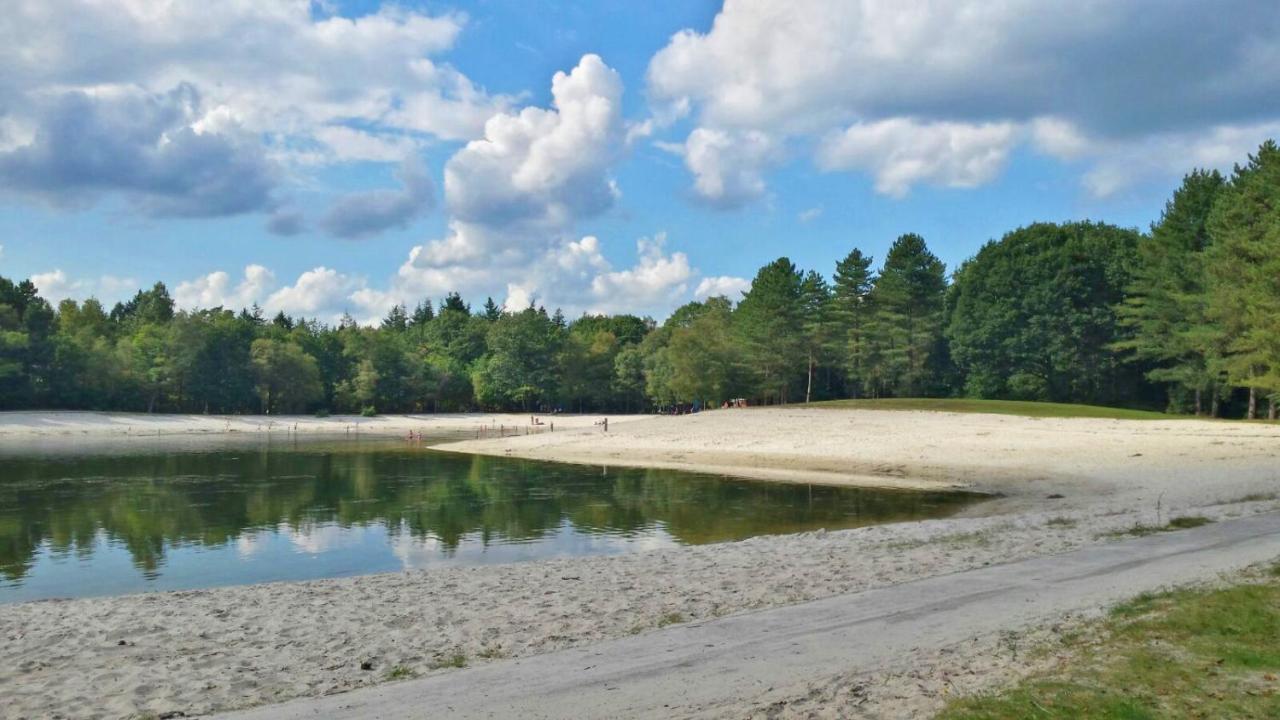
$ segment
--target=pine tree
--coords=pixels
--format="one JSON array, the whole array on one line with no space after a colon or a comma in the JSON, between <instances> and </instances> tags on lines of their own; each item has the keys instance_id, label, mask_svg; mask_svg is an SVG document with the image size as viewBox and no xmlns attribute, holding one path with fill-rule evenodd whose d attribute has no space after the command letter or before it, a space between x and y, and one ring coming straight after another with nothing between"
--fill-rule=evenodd
<instances>
[{"instance_id":1,"label":"pine tree","mask_svg":"<svg viewBox=\"0 0 1280 720\"><path fill-rule=\"evenodd\" d=\"M1117 343L1114 348L1131 352L1133 360L1156 365L1145 374L1151 381L1169 384L1169 410L1177 410L1177 392L1192 392L1195 414L1201 414L1204 391L1216 393L1210 365L1217 362L1219 340L1216 329L1206 316L1206 282L1205 253L1210 241L1207 223L1212 209L1224 186L1224 178L1216 171L1197 170L1187 175L1148 236L1141 238L1138 247L1138 263L1125 300L1117 309L1120 324L1133 336Z\"/></svg>"},{"instance_id":2,"label":"pine tree","mask_svg":"<svg viewBox=\"0 0 1280 720\"><path fill-rule=\"evenodd\" d=\"M420 327L425 325L433 319L435 315L434 309L430 299L426 299L418 303L409 319L409 325L412 327Z\"/></svg>"},{"instance_id":3,"label":"pine tree","mask_svg":"<svg viewBox=\"0 0 1280 720\"><path fill-rule=\"evenodd\" d=\"M832 320L832 293L831 288L821 274L811 270L805 276L801 285L802 315L805 347L807 356L807 375L805 395L805 403L811 402L815 370L823 359L834 327Z\"/></svg>"},{"instance_id":4,"label":"pine tree","mask_svg":"<svg viewBox=\"0 0 1280 720\"><path fill-rule=\"evenodd\" d=\"M800 369L806 358L803 328L802 275L788 258L782 257L760 269L735 312L735 322L747 356L759 381L758 389L766 399L776 393L780 402L786 402L790 385L801 377Z\"/></svg>"},{"instance_id":5,"label":"pine tree","mask_svg":"<svg viewBox=\"0 0 1280 720\"><path fill-rule=\"evenodd\" d=\"M1209 317L1220 329L1224 356L1212 366L1221 371L1229 382L1249 389L1248 417L1256 418L1259 390L1269 393L1274 403L1280 393L1280 287L1276 284L1280 275L1280 149L1274 141L1267 140L1245 165L1236 167L1230 183L1222 192L1209 217L1208 228L1212 243L1207 255Z\"/></svg>"},{"instance_id":6,"label":"pine tree","mask_svg":"<svg viewBox=\"0 0 1280 720\"><path fill-rule=\"evenodd\" d=\"M926 389L928 360L940 334L946 289L945 266L928 248L923 238L915 234L906 234L899 237L891 247L869 296L873 307L869 330L874 356L870 364L876 365L871 374L877 384L892 393L907 396L917 395Z\"/></svg>"},{"instance_id":7,"label":"pine tree","mask_svg":"<svg viewBox=\"0 0 1280 720\"><path fill-rule=\"evenodd\" d=\"M834 278L832 309L833 319L836 329L832 334L833 350L837 355L843 357L847 376L847 387L854 396L860 394L865 385L864 367L866 362L867 348L866 330L871 308L869 297L874 277L870 269L873 259L855 248L842 260L837 263Z\"/></svg>"},{"instance_id":8,"label":"pine tree","mask_svg":"<svg viewBox=\"0 0 1280 720\"><path fill-rule=\"evenodd\" d=\"M450 311L470 314L470 308L469 304L465 303L461 297L457 292L452 292L447 294L445 299L441 304L441 312Z\"/></svg>"},{"instance_id":9,"label":"pine tree","mask_svg":"<svg viewBox=\"0 0 1280 720\"><path fill-rule=\"evenodd\" d=\"M391 308L388 314L383 320L381 324L382 329L398 333L403 332L407 329L408 325L409 317L404 304L397 304Z\"/></svg>"}]
</instances>

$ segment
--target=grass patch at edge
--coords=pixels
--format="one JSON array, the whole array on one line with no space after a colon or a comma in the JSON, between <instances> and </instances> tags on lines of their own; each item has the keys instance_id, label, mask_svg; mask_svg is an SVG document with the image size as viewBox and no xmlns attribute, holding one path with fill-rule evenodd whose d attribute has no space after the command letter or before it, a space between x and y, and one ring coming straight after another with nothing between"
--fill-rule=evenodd
<instances>
[{"instance_id":1,"label":"grass patch at edge","mask_svg":"<svg viewBox=\"0 0 1280 720\"><path fill-rule=\"evenodd\" d=\"M1187 415L1171 415L1155 411L1089 405L1031 401L991 400L960 398L886 398L882 399L856 399L813 402L804 407L840 409L895 410L964 413L981 413L1043 418L1086 418L1132 420L1196 419Z\"/></svg>"},{"instance_id":2,"label":"grass patch at edge","mask_svg":"<svg viewBox=\"0 0 1280 720\"><path fill-rule=\"evenodd\" d=\"M1119 720L1280 717L1280 646L1274 640L1280 636L1280 575L1264 571L1262 580L1215 590L1183 590L1143 594L1114 607L1093 640L1078 640L1067 647L1068 663L1029 678L999 693L952 700L937 717L941 720L1008 720L1028 718Z\"/></svg>"}]
</instances>

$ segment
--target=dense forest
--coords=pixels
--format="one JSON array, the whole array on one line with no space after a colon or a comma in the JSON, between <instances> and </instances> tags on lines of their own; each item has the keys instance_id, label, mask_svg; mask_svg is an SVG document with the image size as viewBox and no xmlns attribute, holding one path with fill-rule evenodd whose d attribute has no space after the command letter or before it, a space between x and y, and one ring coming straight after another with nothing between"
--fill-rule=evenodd
<instances>
[{"instance_id":1,"label":"dense forest","mask_svg":"<svg viewBox=\"0 0 1280 720\"><path fill-rule=\"evenodd\" d=\"M503 311L491 299L475 310L458 295L393 309L378 327L364 327L347 318L335 326L279 314L268 319L258 308L179 310L161 282L109 310L94 299L49 305L31 282L0 279L0 409L48 408L217 413L431 412L482 409L632 411L712 405L740 396L761 404L855 397L962 396L1141 406L1209 415L1275 416L1280 394L1280 149L1269 140L1228 178L1213 170L1190 173L1147 233L1094 222L1032 224L990 242L951 274L917 234L899 236L879 265L856 248L837 263L830 277L780 258L761 268L741 298L714 297L680 307L661 324L632 315L565 317L538 307Z\"/></svg>"}]
</instances>

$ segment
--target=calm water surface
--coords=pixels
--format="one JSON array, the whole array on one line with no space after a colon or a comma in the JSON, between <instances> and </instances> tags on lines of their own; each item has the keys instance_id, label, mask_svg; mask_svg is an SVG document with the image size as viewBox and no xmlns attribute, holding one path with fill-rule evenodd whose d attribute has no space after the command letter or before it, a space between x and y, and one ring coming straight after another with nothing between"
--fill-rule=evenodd
<instances>
[{"instance_id":1,"label":"calm water surface","mask_svg":"<svg viewBox=\"0 0 1280 720\"><path fill-rule=\"evenodd\" d=\"M241 440L162 448L125 444L108 452L25 449L0 452L0 602L194 588L266 581L310 579L446 565L471 565L570 556L615 554L655 548L729 541L755 536L946 516L977 500L973 495L865 490L756 482L661 470L616 469L449 454L390 440L275 442Z\"/></svg>"}]
</instances>

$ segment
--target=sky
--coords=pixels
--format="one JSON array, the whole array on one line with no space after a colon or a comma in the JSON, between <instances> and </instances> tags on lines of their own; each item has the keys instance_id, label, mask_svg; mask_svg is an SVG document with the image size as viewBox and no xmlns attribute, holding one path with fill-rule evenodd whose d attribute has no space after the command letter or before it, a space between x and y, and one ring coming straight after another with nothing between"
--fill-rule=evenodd
<instances>
[{"instance_id":1,"label":"sky","mask_svg":"<svg viewBox=\"0 0 1280 720\"><path fill-rule=\"evenodd\" d=\"M952 270L989 241L1030 222L1089 219L1146 229L1184 175L1198 166L1227 170L1280 129L1280 4L1263 0L743 0L384 2L376 0L12 0L0 10L0 276L31 279L49 299L97 297L110 304L163 280L182 308L258 306L330 322L346 313L370 323L393 307L458 291L476 307L489 297L515 311L533 303L567 312L632 312L660 319L678 305L716 293L737 298L757 268L779 256L827 274L855 246L879 260L897 236L915 231Z\"/></svg>"}]
</instances>

